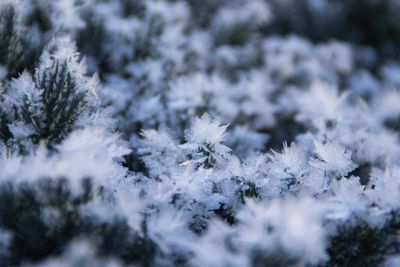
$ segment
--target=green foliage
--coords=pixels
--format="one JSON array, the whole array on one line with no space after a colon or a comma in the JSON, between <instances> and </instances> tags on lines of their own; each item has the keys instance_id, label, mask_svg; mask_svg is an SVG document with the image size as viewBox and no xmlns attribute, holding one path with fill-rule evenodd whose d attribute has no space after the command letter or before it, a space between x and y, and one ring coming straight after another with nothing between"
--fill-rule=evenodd
<instances>
[{"instance_id":1,"label":"green foliage","mask_svg":"<svg viewBox=\"0 0 400 267\"><path fill-rule=\"evenodd\" d=\"M0 139L1 139L6 141L12 137L12 135L8 127L8 122L9 124L7 117L5 113L0 106Z\"/></svg>"},{"instance_id":2,"label":"green foliage","mask_svg":"<svg viewBox=\"0 0 400 267\"><path fill-rule=\"evenodd\" d=\"M48 10L45 8L50 6L45 2L47 1L38 0L31 0L32 10L26 19L28 27L29 26L37 25L41 32L49 32L52 30L53 26L52 22L50 18L50 14Z\"/></svg>"},{"instance_id":3,"label":"green foliage","mask_svg":"<svg viewBox=\"0 0 400 267\"><path fill-rule=\"evenodd\" d=\"M270 0L275 16L271 26L266 31L267 33L282 34L293 33L305 36L315 41L320 41L334 39L338 39L375 47L378 53L385 58L389 58L398 57L398 49L400 42L399 6L394 3L397 1L385 0L378 1L372 0L359 0L337 1L328 0L320 1L324 8L318 9L317 5L313 5L313 1L305 0L286 1L274 0ZM297 15L292 15L294 11Z\"/></svg>"},{"instance_id":4,"label":"green foliage","mask_svg":"<svg viewBox=\"0 0 400 267\"><path fill-rule=\"evenodd\" d=\"M235 46L236 45L244 45L248 38L250 37L251 33L251 29L249 25L245 23L238 23L238 24L226 29L221 30L216 36L215 42L217 46L220 46L226 44Z\"/></svg>"},{"instance_id":5,"label":"green foliage","mask_svg":"<svg viewBox=\"0 0 400 267\"><path fill-rule=\"evenodd\" d=\"M17 265L24 261L38 261L52 255L60 254L70 241L80 238L86 238L92 241L103 255L116 257L127 263L137 262L145 266L150 266L156 248L150 240L135 233L128 226L125 219L116 217L108 222L101 221L92 216L87 216L80 211L82 207L97 198L101 198L101 192L94 187L89 179L82 180L81 192L77 194L70 191L67 179L43 179L37 182L16 184L3 182L0 186L0 227L12 234L10 253L0 260L1 266Z\"/></svg>"},{"instance_id":6,"label":"green foliage","mask_svg":"<svg viewBox=\"0 0 400 267\"><path fill-rule=\"evenodd\" d=\"M2 78L6 78L8 79L17 76L25 70L33 71L38 59L49 39L44 33L51 31L51 27L43 21L49 21L49 18L42 15L41 14L45 11L37 7L35 8L30 17L22 21L18 9L12 4L4 4L0 9L0 64L4 66L6 72ZM32 38L31 34L34 34L36 27L39 27L38 37Z\"/></svg>"},{"instance_id":7,"label":"green foliage","mask_svg":"<svg viewBox=\"0 0 400 267\"><path fill-rule=\"evenodd\" d=\"M53 253L59 253L66 242L83 230L79 220L81 219L78 210L79 206L88 202L93 193L91 185L87 180L83 193L77 196L72 196L65 179L61 179L56 182L49 180L43 180L33 186L27 183L23 184L15 185L11 183L3 183L0 188L0 201L1 227L10 231L13 235L11 247L12 252L7 261L11 264L18 264L21 260L25 258L33 260L37 260ZM59 220L55 220L49 221L44 218L46 212L53 212L54 216L59 216Z\"/></svg>"},{"instance_id":8,"label":"green foliage","mask_svg":"<svg viewBox=\"0 0 400 267\"><path fill-rule=\"evenodd\" d=\"M400 227L399 215L394 212L391 219L381 228L374 228L365 223L361 222L356 226L344 226L340 227L338 234L331 239L331 244L328 250L330 257L330 261L325 266L342 266L346 267L355 266L365 267L370 266L378 266L384 261L386 256L393 255L400 252L400 242L398 234Z\"/></svg>"},{"instance_id":9,"label":"green foliage","mask_svg":"<svg viewBox=\"0 0 400 267\"><path fill-rule=\"evenodd\" d=\"M94 107L89 105L89 101L93 104L90 97L94 97L91 86L95 86L85 75L84 65L73 55L66 58L60 58L56 55L49 55L46 51L33 76L26 71L17 78L5 83L4 88L0 94L0 102L2 106L0 109L0 139L9 146L13 146L17 145L19 151L25 151L23 143L27 143L37 144L41 142L51 145L61 142L72 130L78 127L79 119L84 117L89 116ZM23 132L19 132L15 135L10 125L15 123L24 129Z\"/></svg>"},{"instance_id":10,"label":"green foliage","mask_svg":"<svg viewBox=\"0 0 400 267\"><path fill-rule=\"evenodd\" d=\"M23 59L24 42L21 35L23 35L21 22L19 21L17 12L14 6L10 5L5 5L0 11L0 64L4 65L7 69L8 76L15 75L21 67Z\"/></svg>"},{"instance_id":11,"label":"green foliage","mask_svg":"<svg viewBox=\"0 0 400 267\"><path fill-rule=\"evenodd\" d=\"M253 251L252 260L251 266L256 267L282 267L301 266L301 262L298 261L300 260L293 257L288 257L287 252L286 254L283 250L277 249L278 250L272 253L265 253L265 251L259 251L257 250Z\"/></svg>"},{"instance_id":12,"label":"green foliage","mask_svg":"<svg viewBox=\"0 0 400 267\"><path fill-rule=\"evenodd\" d=\"M237 223L237 218L236 220L235 215L232 209L228 208L225 204L221 204L219 209L215 210L214 211L215 215L230 225L233 225Z\"/></svg>"},{"instance_id":13,"label":"green foliage","mask_svg":"<svg viewBox=\"0 0 400 267\"><path fill-rule=\"evenodd\" d=\"M241 188L242 190L238 192L239 195L242 202L244 203L245 199L248 198L259 198L260 196L260 190L254 183L250 182L246 182Z\"/></svg>"},{"instance_id":14,"label":"green foliage","mask_svg":"<svg viewBox=\"0 0 400 267\"><path fill-rule=\"evenodd\" d=\"M22 108L22 115L25 121L35 126L35 135L32 137L35 143L43 139L52 142L59 142L73 129L80 114L84 111L86 103L84 92L78 90L76 81L68 69L67 63L63 62L53 61L51 67L42 73L41 77L36 82L36 86L42 90L41 101L41 111L37 114L32 114L29 107L30 103L26 103Z\"/></svg>"}]
</instances>

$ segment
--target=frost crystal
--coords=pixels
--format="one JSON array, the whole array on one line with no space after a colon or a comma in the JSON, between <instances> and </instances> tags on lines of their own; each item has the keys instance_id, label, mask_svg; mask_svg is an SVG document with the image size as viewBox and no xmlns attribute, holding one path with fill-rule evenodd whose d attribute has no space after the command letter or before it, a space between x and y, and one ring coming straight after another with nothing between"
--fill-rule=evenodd
<instances>
[{"instance_id":1,"label":"frost crystal","mask_svg":"<svg viewBox=\"0 0 400 267\"><path fill-rule=\"evenodd\" d=\"M187 130L186 137L187 143L186 143L180 147L191 152L191 156L196 163L202 164L206 167L211 167L221 162L224 155L230 151L230 149L221 143L223 142L227 125L223 126L220 125L219 122L212 120L208 115L204 115L200 118L196 118L194 121L192 126L188 132Z\"/></svg>"},{"instance_id":2,"label":"frost crystal","mask_svg":"<svg viewBox=\"0 0 400 267\"><path fill-rule=\"evenodd\" d=\"M400 1L354 0L348 1L306 0L1 0L0 5L0 266L182 266L293 267L308 266L398 266L400 254L400 27Z\"/></svg>"},{"instance_id":3,"label":"frost crystal","mask_svg":"<svg viewBox=\"0 0 400 267\"><path fill-rule=\"evenodd\" d=\"M337 144L329 143L324 144L318 141L314 141L315 150L315 158L310 159L310 165L316 168L330 172L335 172L339 175L345 175L347 174L356 168L356 165L352 162L351 157L351 152L346 150L345 148Z\"/></svg>"}]
</instances>

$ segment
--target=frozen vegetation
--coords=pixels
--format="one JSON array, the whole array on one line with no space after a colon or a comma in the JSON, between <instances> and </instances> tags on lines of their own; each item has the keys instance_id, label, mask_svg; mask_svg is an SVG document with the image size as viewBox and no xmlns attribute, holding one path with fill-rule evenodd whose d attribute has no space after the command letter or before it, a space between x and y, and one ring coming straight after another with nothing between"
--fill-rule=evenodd
<instances>
[{"instance_id":1,"label":"frozen vegetation","mask_svg":"<svg viewBox=\"0 0 400 267\"><path fill-rule=\"evenodd\" d=\"M261 267L400 266L400 0L57 0L0 0L0 266L120 267L125 266Z\"/></svg>"}]
</instances>

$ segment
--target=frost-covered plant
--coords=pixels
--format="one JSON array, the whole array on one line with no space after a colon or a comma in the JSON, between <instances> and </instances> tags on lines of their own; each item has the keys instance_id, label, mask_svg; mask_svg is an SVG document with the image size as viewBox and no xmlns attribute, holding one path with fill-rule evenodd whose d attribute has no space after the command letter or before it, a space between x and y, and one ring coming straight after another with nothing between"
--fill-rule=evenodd
<instances>
[{"instance_id":1,"label":"frost-covered plant","mask_svg":"<svg viewBox=\"0 0 400 267\"><path fill-rule=\"evenodd\" d=\"M0 266L358 266L396 266L400 252L399 228L400 164L399 120L400 80L398 13L400 6L395 0L380 1L276 0L42 0L4 0L0 7Z\"/></svg>"},{"instance_id":2,"label":"frost-covered plant","mask_svg":"<svg viewBox=\"0 0 400 267\"><path fill-rule=\"evenodd\" d=\"M24 145L30 143L36 144L41 141L48 143L59 142L75 128L87 121L91 114L95 113L96 101L96 77L90 78L85 76L86 72L84 63L79 59L74 46L68 39L58 39L43 53L33 76L27 72L23 72L20 76L3 85L3 92L1 100L1 106L3 130L3 142L8 145L14 146L19 144Z\"/></svg>"}]
</instances>

